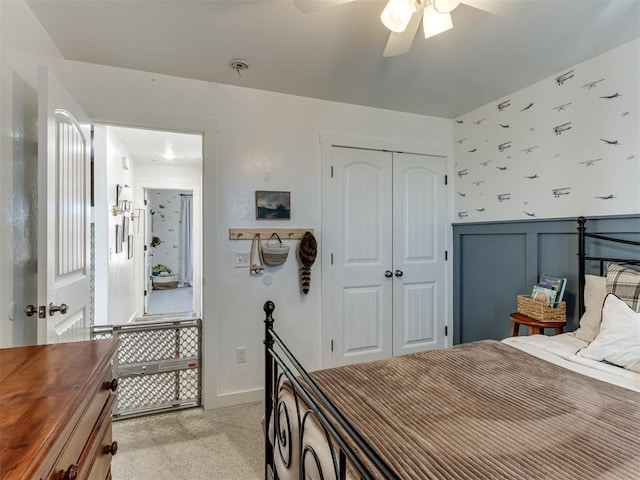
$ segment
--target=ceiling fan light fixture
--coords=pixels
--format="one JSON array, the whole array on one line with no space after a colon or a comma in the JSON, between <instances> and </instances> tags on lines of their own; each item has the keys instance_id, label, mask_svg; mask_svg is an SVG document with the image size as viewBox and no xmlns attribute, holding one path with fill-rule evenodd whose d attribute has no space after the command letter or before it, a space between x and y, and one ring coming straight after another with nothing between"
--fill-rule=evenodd
<instances>
[{"instance_id":1,"label":"ceiling fan light fixture","mask_svg":"<svg viewBox=\"0 0 640 480\"><path fill-rule=\"evenodd\" d=\"M436 11L433 5L429 5L424 8L423 21L423 26L425 39L439 34L452 28L453 28L453 25L450 13L441 14Z\"/></svg>"},{"instance_id":2,"label":"ceiling fan light fixture","mask_svg":"<svg viewBox=\"0 0 640 480\"><path fill-rule=\"evenodd\" d=\"M449 13L455 9L462 1L456 0L432 0L433 7L437 13L444 14Z\"/></svg>"},{"instance_id":3,"label":"ceiling fan light fixture","mask_svg":"<svg viewBox=\"0 0 640 480\"><path fill-rule=\"evenodd\" d=\"M390 30L397 33L401 33L404 32L412 16L416 11L416 0L389 0L387 4L382 12L380 17L383 24Z\"/></svg>"}]
</instances>

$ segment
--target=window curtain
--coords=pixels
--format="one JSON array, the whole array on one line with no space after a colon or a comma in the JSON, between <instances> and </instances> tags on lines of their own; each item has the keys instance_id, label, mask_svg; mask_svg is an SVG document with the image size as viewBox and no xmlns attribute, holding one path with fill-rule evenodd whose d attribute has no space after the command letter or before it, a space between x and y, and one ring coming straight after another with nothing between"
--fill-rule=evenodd
<instances>
[{"instance_id":1,"label":"window curtain","mask_svg":"<svg viewBox=\"0 0 640 480\"><path fill-rule=\"evenodd\" d=\"M188 194L181 194L180 223L180 250L179 281L182 286L192 286L193 278L193 239L192 232L193 228L192 201L192 195Z\"/></svg>"}]
</instances>

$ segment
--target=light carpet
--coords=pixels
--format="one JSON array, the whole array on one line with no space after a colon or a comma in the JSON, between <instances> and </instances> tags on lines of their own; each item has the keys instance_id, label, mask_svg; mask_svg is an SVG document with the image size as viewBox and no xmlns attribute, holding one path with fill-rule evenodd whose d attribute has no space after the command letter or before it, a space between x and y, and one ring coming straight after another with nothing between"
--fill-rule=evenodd
<instances>
[{"instance_id":1,"label":"light carpet","mask_svg":"<svg viewBox=\"0 0 640 480\"><path fill-rule=\"evenodd\" d=\"M118 421L113 423L113 438L118 441L118 451L112 462L112 475L114 480L257 480L263 479L264 439L260 422L263 412L263 402L258 402L213 410L191 409Z\"/></svg>"}]
</instances>

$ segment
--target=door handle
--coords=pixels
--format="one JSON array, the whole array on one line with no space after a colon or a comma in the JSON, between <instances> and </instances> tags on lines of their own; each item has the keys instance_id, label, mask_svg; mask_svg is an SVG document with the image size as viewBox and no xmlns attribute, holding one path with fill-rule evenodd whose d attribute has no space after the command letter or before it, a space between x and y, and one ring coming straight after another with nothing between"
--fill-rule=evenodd
<instances>
[{"instance_id":1,"label":"door handle","mask_svg":"<svg viewBox=\"0 0 640 480\"><path fill-rule=\"evenodd\" d=\"M53 316L56 312L58 312L64 315L68 312L68 305L64 303L60 304L62 305L57 306L52 303L50 303L49 308L49 316Z\"/></svg>"},{"instance_id":2,"label":"door handle","mask_svg":"<svg viewBox=\"0 0 640 480\"><path fill-rule=\"evenodd\" d=\"M386 278L391 278L393 274L390 270L386 270L384 274Z\"/></svg>"},{"instance_id":3,"label":"door handle","mask_svg":"<svg viewBox=\"0 0 640 480\"><path fill-rule=\"evenodd\" d=\"M29 305L25 308L24 312L26 316L30 317L38 313L38 307L37 307L33 305Z\"/></svg>"},{"instance_id":4,"label":"door handle","mask_svg":"<svg viewBox=\"0 0 640 480\"><path fill-rule=\"evenodd\" d=\"M397 269L394 273L397 278L398 276L398 278L403 276L403 271Z\"/></svg>"}]
</instances>

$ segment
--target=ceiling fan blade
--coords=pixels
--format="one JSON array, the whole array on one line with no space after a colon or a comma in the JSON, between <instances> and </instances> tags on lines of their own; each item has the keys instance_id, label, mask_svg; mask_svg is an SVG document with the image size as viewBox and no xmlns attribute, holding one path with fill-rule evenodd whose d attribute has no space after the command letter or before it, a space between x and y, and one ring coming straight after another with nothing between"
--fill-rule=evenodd
<instances>
[{"instance_id":1,"label":"ceiling fan blade","mask_svg":"<svg viewBox=\"0 0 640 480\"><path fill-rule=\"evenodd\" d=\"M355 0L293 0L295 6L303 13L308 13L323 9L334 6L347 3L354 1Z\"/></svg>"},{"instance_id":2,"label":"ceiling fan blade","mask_svg":"<svg viewBox=\"0 0 640 480\"><path fill-rule=\"evenodd\" d=\"M500 16L509 16L519 11L523 6L523 2L512 0L461 0L461 3L472 7L481 10Z\"/></svg>"},{"instance_id":3,"label":"ceiling fan blade","mask_svg":"<svg viewBox=\"0 0 640 480\"><path fill-rule=\"evenodd\" d=\"M384 57L390 57L403 54L409 51L422 18L422 11L414 13L405 31L401 33L391 32L383 54Z\"/></svg>"}]
</instances>

